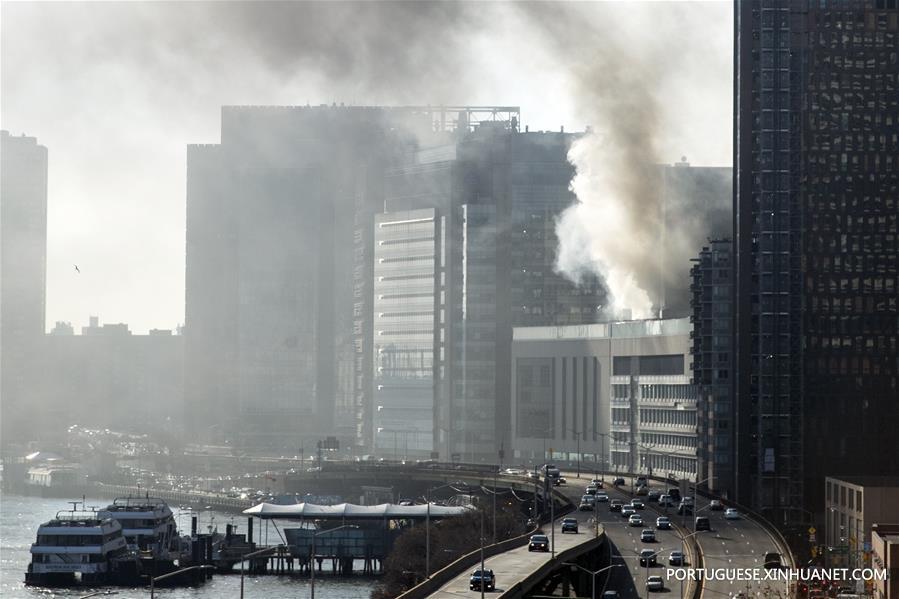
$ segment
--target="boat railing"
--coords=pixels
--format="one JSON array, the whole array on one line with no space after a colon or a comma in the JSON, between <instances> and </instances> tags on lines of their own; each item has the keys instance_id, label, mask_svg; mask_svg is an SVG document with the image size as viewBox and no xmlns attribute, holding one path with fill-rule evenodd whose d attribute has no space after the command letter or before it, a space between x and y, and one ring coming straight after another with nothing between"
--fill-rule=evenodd
<instances>
[{"instance_id":1,"label":"boat railing","mask_svg":"<svg viewBox=\"0 0 899 599\"><path fill-rule=\"evenodd\" d=\"M64 510L56 513L54 521L70 523L79 523L84 526L88 525L93 526L99 525L102 520L96 510Z\"/></svg>"},{"instance_id":2,"label":"boat railing","mask_svg":"<svg viewBox=\"0 0 899 599\"><path fill-rule=\"evenodd\" d=\"M168 507L167 502L162 498L146 496L140 496L134 497L129 495L128 497L117 497L107 509L128 509L137 511L140 508L145 508L149 506L156 508Z\"/></svg>"}]
</instances>

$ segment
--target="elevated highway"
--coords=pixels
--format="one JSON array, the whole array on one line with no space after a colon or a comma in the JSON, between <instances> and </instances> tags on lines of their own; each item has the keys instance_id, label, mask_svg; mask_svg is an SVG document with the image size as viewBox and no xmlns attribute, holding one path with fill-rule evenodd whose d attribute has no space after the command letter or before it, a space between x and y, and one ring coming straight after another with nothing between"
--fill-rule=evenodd
<instances>
[{"instance_id":1,"label":"elevated highway","mask_svg":"<svg viewBox=\"0 0 899 599\"><path fill-rule=\"evenodd\" d=\"M598 503L594 512L580 512L589 516L595 514L605 530L611 547L611 562L596 567L614 564L619 567L612 568L607 590L616 590L622 599L647 597L646 582L649 576L664 576L668 563L668 555L675 550L683 550L688 554L687 567L695 565L697 557L691 557L691 543L683 543L678 535L686 536L686 531L670 530L656 530L656 543L645 543L641 541L641 530L650 528L655 530L655 519L660 514L648 507L640 512L644 522L643 526L633 527L617 512L610 511L608 503ZM581 479L577 479L573 473L566 473L568 492L579 500L593 475L583 474ZM623 490L612 486L613 476L604 475L603 489L611 500L616 499L628 502L633 498ZM695 585L687 582L682 583L671 580L665 583L666 591L692 598ZM657 552L657 565L653 567L640 566L639 555L644 548Z\"/></svg>"},{"instance_id":2,"label":"elevated highway","mask_svg":"<svg viewBox=\"0 0 899 599\"><path fill-rule=\"evenodd\" d=\"M600 528L597 534L590 525L590 514L574 512L566 516L578 518L579 530L577 534L562 534L560 525L561 519L557 519L553 524L544 526L543 531L547 536L554 537L554 552L530 552L527 545L515 548L485 560L485 569L494 571L496 579L496 592L487 594L491 598L518 599L527 596L550 576L560 562L575 560L586 554L601 555L605 544L604 531ZM456 599L463 597L473 598L480 595L480 591L472 591L469 587L471 570L481 568L479 563L473 568L467 569L453 578L430 595L434 599Z\"/></svg>"},{"instance_id":3,"label":"elevated highway","mask_svg":"<svg viewBox=\"0 0 899 599\"><path fill-rule=\"evenodd\" d=\"M693 516L678 516L676 508L664 508L648 502L645 512L666 515L687 534L693 533L695 516L706 516L710 519L711 530L697 533L692 537L696 540L703 569L757 569L764 571L764 557L767 552L776 552L781 554L786 565L792 566L792 559L787 548L776 532L765 527L760 518L741 510L740 520L725 520L724 511L709 510L710 498L694 494L695 505ZM703 581L699 590L701 599L731 598L742 593L746 596L755 596L758 592L765 596L790 596L785 583L776 581L735 581L714 579ZM633 498L634 477L625 476L625 485L609 494L628 500ZM664 482L650 479L648 488L665 492L671 487ZM672 591L680 588L680 582L670 581ZM672 541L659 541L664 546ZM639 537L635 542L639 546Z\"/></svg>"},{"instance_id":4,"label":"elevated highway","mask_svg":"<svg viewBox=\"0 0 899 599\"><path fill-rule=\"evenodd\" d=\"M539 596L549 588L545 584L553 574L566 569L575 574L574 568L561 562L578 562L587 569L594 571L609 565L617 565L598 579L597 598L606 590L616 590L622 599L644 598L650 596L645 586L648 576L663 576L666 593L679 595L684 599L712 599L756 596L789 597L789 589L785 583L776 581L757 581L705 580L700 583L689 579L681 581L668 573L682 568L669 565L668 557L673 550L684 551L687 557L685 568L720 569L757 569L764 572L763 561L766 552L781 552L787 565L793 565L782 539L750 514L743 512L739 520L725 520L723 511L709 510L709 498L694 496L696 501L694 516L678 516L676 508L666 508L647 502L641 513L645 525L632 528L619 513L609 510L608 504L600 503L595 511L573 513L581 523L581 534L561 536L556 528L557 558L553 561L549 555L528 553L526 548L517 548L488 560L486 567L495 571L498 592L503 599ZM460 596L475 597L480 593L468 589L470 571L466 570L432 595L443 599ZM577 503L593 475L585 474L579 479L572 473L566 473L567 485L556 489ZM625 477L625 485L618 487L610 485L615 476L604 476L604 489L610 498L629 502L633 497L633 477ZM599 540L605 547L589 546L580 538L593 522L594 513L604 534ZM640 566L639 554L645 548L658 553L656 567ZM694 533L695 515L709 516L711 530ZM656 530L655 519L661 515L667 515L674 526L672 530ZM643 528L655 529L656 543L645 543L640 540ZM668 484L651 479L649 488L667 492ZM573 547L583 547L580 551L565 554Z\"/></svg>"},{"instance_id":5,"label":"elevated highway","mask_svg":"<svg viewBox=\"0 0 899 599\"><path fill-rule=\"evenodd\" d=\"M593 570L612 564L618 565L609 572L606 588L617 591L622 599L646 597L645 581L648 575L666 575L671 550L687 550L689 567L700 566L706 569L763 569L763 559L766 552L780 552L788 565L792 566L791 558L780 536L761 520L744 511L740 520L725 520L722 512L708 510L708 498L697 496L694 514L709 517L712 530L689 537L686 543L680 539L693 533L693 517L679 518L674 508L665 509L649 502L643 513L645 527L630 527L620 515L609 511L607 504L600 504L596 515L602 526L606 547L603 553L590 543L586 531L593 512L572 513L583 523L580 535L556 535L557 548L564 551L584 546L562 559L575 561L580 555L603 556L603 563L583 563ZM323 472L278 473L282 492L341 493L349 499L364 485L379 485L394 489L395 499L420 497L436 485L458 483L476 488L499 486L523 492L534 492L534 481L524 476L497 475L490 467L442 464L416 465L325 462ZM542 554L528 554L526 550L518 548L492 558L489 567L496 571L498 589L525 597L561 568L568 568ZM783 582L707 580L699 586L688 581L666 580L666 591L693 599L715 599L760 593L789 595ZM655 518L660 514L668 515L681 528L670 531L656 531L657 542L641 543L640 533L643 528L655 528ZM573 473L565 473L569 485L557 489L577 504L591 475L585 472L579 480ZM626 484L618 489L609 487L614 475L606 473L605 488L611 499L632 500L632 477L624 476ZM468 589L469 569L435 593L473 595ZM639 567L638 554L644 547L659 552L657 568ZM667 490L668 485L659 480L650 480L650 489ZM232 508L248 508L244 500L230 500L240 504ZM212 497L204 494L202 500L208 503Z\"/></svg>"}]
</instances>

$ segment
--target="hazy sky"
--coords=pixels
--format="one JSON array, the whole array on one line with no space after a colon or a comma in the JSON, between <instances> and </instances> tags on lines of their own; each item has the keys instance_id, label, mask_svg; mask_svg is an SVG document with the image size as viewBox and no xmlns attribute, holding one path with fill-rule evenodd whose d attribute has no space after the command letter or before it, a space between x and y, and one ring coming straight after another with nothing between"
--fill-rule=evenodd
<instances>
[{"instance_id":1,"label":"hazy sky","mask_svg":"<svg viewBox=\"0 0 899 599\"><path fill-rule=\"evenodd\" d=\"M185 145L219 142L220 105L299 105L338 102L352 104L492 104L521 106L523 123L534 129L604 129L583 76L601 55L603 63L665 62L653 69L654 100L662 109L657 135L658 154L671 163L684 154L693 164L727 165L731 164L732 12L731 2L581 3L359 3L3 2L0 8L0 125L12 133L33 135L49 149L49 188L47 324L63 319L81 327L93 313L104 322L127 322L135 332L174 327L184 318Z\"/></svg>"}]
</instances>

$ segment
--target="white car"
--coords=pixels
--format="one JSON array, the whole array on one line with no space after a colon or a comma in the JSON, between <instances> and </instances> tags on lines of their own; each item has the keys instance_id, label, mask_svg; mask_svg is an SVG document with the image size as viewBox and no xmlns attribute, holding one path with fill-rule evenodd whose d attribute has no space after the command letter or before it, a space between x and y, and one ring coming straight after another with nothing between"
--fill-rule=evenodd
<instances>
[{"instance_id":1,"label":"white car","mask_svg":"<svg viewBox=\"0 0 899 599\"><path fill-rule=\"evenodd\" d=\"M662 530L671 530L671 525L670 521L668 517L661 516L656 519L656 528Z\"/></svg>"},{"instance_id":2,"label":"white car","mask_svg":"<svg viewBox=\"0 0 899 599\"><path fill-rule=\"evenodd\" d=\"M734 508L729 508L724 512L725 519L730 520L740 520L741 516L738 510Z\"/></svg>"},{"instance_id":3,"label":"white car","mask_svg":"<svg viewBox=\"0 0 899 599\"><path fill-rule=\"evenodd\" d=\"M647 590L652 591L660 591L664 590L664 583L662 577L657 575L655 576L648 576L646 583Z\"/></svg>"},{"instance_id":4,"label":"white car","mask_svg":"<svg viewBox=\"0 0 899 599\"><path fill-rule=\"evenodd\" d=\"M674 503L673 499L667 494L664 494L659 497L659 505L662 507L673 507Z\"/></svg>"},{"instance_id":5,"label":"white car","mask_svg":"<svg viewBox=\"0 0 899 599\"><path fill-rule=\"evenodd\" d=\"M720 500L714 499L712 499L709 504L709 509L715 511L722 510L723 506Z\"/></svg>"}]
</instances>

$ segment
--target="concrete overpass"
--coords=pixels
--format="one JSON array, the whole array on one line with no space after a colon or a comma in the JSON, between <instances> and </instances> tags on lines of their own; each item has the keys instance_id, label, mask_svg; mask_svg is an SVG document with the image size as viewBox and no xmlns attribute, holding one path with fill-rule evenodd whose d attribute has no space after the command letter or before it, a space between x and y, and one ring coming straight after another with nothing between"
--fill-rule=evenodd
<instances>
[{"instance_id":1,"label":"concrete overpass","mask_svg":"<svg viewBox=\"0 0 899 599\"><path fill-rule=\"evenodd\" d=\"M650 502L642 512L645 526L631 528L617 512L611 512L606 504L601 504L596 513L603 532L599 542L584 537L583 526L588 528L595 512L576 512L583 529L580 535L561 535L556 521L557 558L543 554L529 554L525 548L519 547L489 559L486 568L495 570L498 592L503 599L518 599L548 594L547 582L564 572L572 579L581 574L562 562L582 561L582 565L593 571L607 565L616 564L607 577L600 575L596 597L604 590L616 590L622 599L647 598L646 581L648 576L662 575L667 592L677 594L686 599L716 599L725 597L765 595L787 597L790 593L785 583L751 582L736 583L725 580L707 580L700 583L667 578L668 556L672 550L685 550L688 568L763 569L764 553L771 551L782 553L786 565L793 567L792 558L782 537L765 521L744 509L740 520L724 520L723 511L710 511L708 498L696 497L695 514L709 516L712 530L693 534L694 517L678 517L674 508L662 508ZM471 568L467 568L431 594L439 599L464 596L475 598L479 592L467 590ZM639 536L643 528L655 528L655 517L667 514L675 526L671 531L656 531L657 543L642 543ZM606 474L604 488L611 499L632 500L633 477L625 477L626 484L619 488L612 487L611 482L616 476ZM567 473L567 486L558 489L573 500L579 499L592 475L585 474L578 480L573 473ZM639 566L639 551L646 548L659 552L657 567ZM576 596L589 596L591 589L582 583L579 588L572 589ZM668 485L662 481L650 480L650 489L667 490ZM563 596L572 596L563 589ZM405 599L418 599L413 595Z\"/></svg>"},{"instance_id":2,"label":"concrete overpass","mask_svg":"<svg viewBox=\"0 0 899 599\"><path fill-rule=\"evenodd\" d=\"M278 473L286 492L332 492L345 495L351 490L374 484L394 488L397 500L403 497L415 499L437 485L459 484L475 488L498 486L532 494L535 482L524 476L497 475L494 467L484 466L437 464L415 465L325 462L323 472ZM789 566L793 565L788 549L777 531L762 519L741 508L743 519L733 521L724 520L722 512L713 512L707 508L709 498L699 496L697 500L696 514L710 516L713 530L695 535L695 553L689 557L690 565L708 568L761 568L764 554L770 551L780 552ZM665 575L665 568L648 569L640 567L636 556L645 545L639 539L641 528L628 527L620 516L602 505L597 513L608 546L607 553L613 562L625 566L612 569L608 582L609 589L618 591L622 599L645 597L645 579L650 574ZM525 556L513 547L507 561L498 562L498 587L525 596L567 566L534 554ZM738 594L770 591L784 594L785 588L765 583L741 584L715 580L698 585L673 581L665 582L668 590L693 599L717 599ZM650 546L660 552L661 562L667 564L667 553L682 546L681 538L692 532L692 518L682 519L682 529L673 531L657 531L658 542ZM559 547L568 550L583 545L583 549L563 559L576 559L581 555L600 555L583 535L556 536ZM575 502L581 495L591 475L579 479L568 472L568 486L560 489ZM454 594L466 591L470 569L466 568L445 591ZM620 489L606 489L611 497L630 501L632 477L626 476L626 486ZM643 516L646 524L654 524L655 516L666 511L649 505ZM661 480L650 480L650 487L661 490L669 486ZM593 515L585 511L578 516L583 523ZM687 542L685 548L690 556L693 543ZM677 519L671 508L669 515L675 523ZM205 494L201 501L210 502L210 496ZM610 482L612 475L607 473L604 478ZM241 501L240 508L250 507Z\"/></svg>"},{"instance_id":3,"label":"concrete overpass","mask_svg":"<svg viewBox=\"0 0 899 599\"><path fill-rule=\"evenodd\" d=\"M496 593L487 593L491 597L499 596L503 599L519 599L530 595L536 590L549 594L556 584L567 585L567 581L552 581L553 574L559 570L561 563L585 558L590 561L604 562L608 560L608 545L604 530L600 527L597 534L590 525L591 515L583 512L573 512L567 517L577 517L580 531L576 534L562 534L560 526L561 518L551 525L547 524L542 530L555 541L554 557L552 552L529 552L527 544L516 547L485 560L485 568L494 571L496 578ZM457 599L461 597L473 598L480 595L479 591L470 591L469 586L470 575L473 569L480 569L479 561L473 567L467 568L427 596L436 599ZM412 599L416 595L412 593L404 599Z\"/></svg>"}]
</instances>

